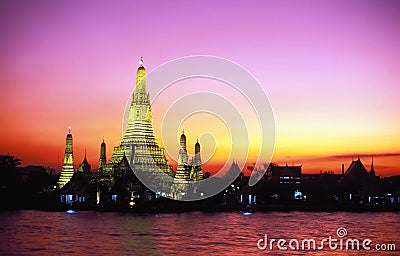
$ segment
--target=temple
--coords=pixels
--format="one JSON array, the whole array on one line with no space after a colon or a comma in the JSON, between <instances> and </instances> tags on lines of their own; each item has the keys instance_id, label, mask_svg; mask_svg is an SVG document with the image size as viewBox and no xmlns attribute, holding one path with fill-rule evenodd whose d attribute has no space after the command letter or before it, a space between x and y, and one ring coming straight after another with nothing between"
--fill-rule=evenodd
<instances>
[{"instance_id":1,"label":"temple","mask_svg":"<svg viewBox=\"0 0 400 256\"><path fill-rule=\"evenodd\" d=\"M247 166L253 174L259 172L262 176L257 186L252 187L248 186L249 177L244 175L237 162L233 161L232 165L223 178L232 180L231 184L217 194L207 197L207 184L216 185L224 180L216 175L210 178L210 173L202 170L201 147L199 141L195 143L193 157L188 153L187 138L184 132L179 136L179 148L176 174L169 164L162 148L157 144L152 121L152 108L149 94L146 89L146 71L142 58L136 73L136 86L130 103L126 129L119 146L114 147L112 156L107 164L105 141L101 142L98 171L92 171L85 152L85 156L77 172L74 172L74 165L71 129L67 134L63 168L57 184L60 207L64 204L68 207L73 206L81 209L122 210L133 210L141 212L158 210L162 211L179 210L186 204L176 203L168 199L188 201L195 199L199 203L187 204L189 210L198 209L242 210L257 209L265 210L278 209L308 209L336 210L347 209L394 209L398 210L400 203L399 190L392 184L398 184L400 178L381 179L376 173L373 156L369 172L359 158L351 163L346 172L343 163L341 174L336 174L332 171L316 174L302 174L302 166L280 166L267 162L260 170L254 166ZM142 173L148 179L144 182L141 178ZM201 182L202 179L210 179L206 182Z\"/></svg>"},{"instance_id":2,"label":"temple","mask_svg":"<svg viewBox=\"0 0 400 256\"><path fill-rule=\"evenodd\" d=\"M104 137L100 147L100 154L98 170L104 170L106 166L106 145L104 141Z\"/></svg>"},{"instance_id":3,"label":"temple","mask_svg":"<svg viewBox=\"0 0 400 256\"><path fill-rule=\"evenodd\" d=\"M129 205L134 204L137 198L151 198L152 194L148 193L149 189L155 193L155 197L163 196L178 199L192 191L196 192L196 187L191 181L198 181L203 179L200 152L200 144L197 140L195 147L195 153L192 159L189 159L186 144L186 137L184 133L180 136L180 146L178 160L178 165L176 173L169 164L162 148L157 144L152 121L152 112L150 96L146 89L146 70L141 57L136 74L136 85L129 108L127 126L122 138L121 144L113 148L113 153L108 163L106 156L106 145L103 138L100 148L99 164L97 172L91 172L91 167L87 160L86 152L82 163L79 167L78 172L74 175L72 148L72 134L68 131L63 170L59 180L59 188L63 188L65 184L70 183L60 192L66 199L70 190L76 187L87 190L89 194L95 191L98 205L107 205L114 201L123 201Z\"/></svg>"},{"instance_id":4,"label":"temple","mask_svg":"<svg viewBox=\"0 0 400 256\"><path fill-rule=\"evenodd\" d=\"M74 168L73 147L73 141L71 131L71 127L69 127L69 129L68 133L66 137L66 145L64 157L64 162L60 176L57 185L58 188L62 188L66 183L68 183L74 174Z\"/></svg>"},{"instance_id":5,"label":"temple","mask_svg":"<svg viewBox=\"0 0 400 256\"><path fill-rule=\"evenodd\" d=\"M190 180L190 170L188 164L188 156L186 146L186 137L184 133L184 131L180 137L180 145L178 157L178 162L177 171L175 177L177 179L182 180L186 180L186 181Z\"/></svg>"},{"instance_id":6,"label":"temple","mask_svg":"<svg viewBox=\"0 0 400 256\"><path fill-rule=\"evenodd\" d=\"M203 179L202 167L201 166L200 147L200 143L197 141L195 145L195 154L192 159L190 163L189 162L186 144L186 137L183 131L180 137L180 145L178 157L178 162L177 171L175 175L175 180L190 181L198 181Z\"/></svg>"},{"instance_id":7,"label":"temple","mask_svg":"<svg viewBox=\"0 0 400 256\"><path fill-rule=\"evenodd\" d=\"M133 93L129 111L127 127L119 147L115 147L113 154L107 169L109 170L118 165L124 156L126 157L130 165L135 171L158 172L163 172L173 177L174 173L167 161L163 149L158 146L155 136L152 121L152 113L149 93L146 90L146 70L143 65L143 59L141 58L139 67L136 74L136 85L135 92Z\"/></svg>"},{"instance_id":8,"label":"temple","mask_svg":"<svg viewBox=\"0 0 400 256\"><path fill-rule=\"evenodd\" d=\"M200 155L200 143L197 141L195 145L195 154L192 160L191 164L192 168L190 174L190 179L194 181L198 181L203 179L202 167L202 163Z\"/></svg>"},{"instance_id":9,"label":"temple","mask_svg":"<svg viewBox=\"0 0 400 256\"><path fill-rule=\"evenodd\" d=\"M114 148L113 154L106 169L110 170L121 162L124 156L134 171L141 172L164 173L174 178L179 181L197 181L203 179L200 154L200 145L198 141L195 145L195 154L190 165L186 147L186 137L183 132L180 138L180 146L178 160L178 165L176 175L168 163L163 148L160 148L157 143L152 122L152 112L150 100L150 96L146 89L146 70L144 67L143 59L141 57L136 75L136 86L135 91L132 96L132 100L130 104L127 127L122 139L120 146Z\"/></svg>"}]
</instances>

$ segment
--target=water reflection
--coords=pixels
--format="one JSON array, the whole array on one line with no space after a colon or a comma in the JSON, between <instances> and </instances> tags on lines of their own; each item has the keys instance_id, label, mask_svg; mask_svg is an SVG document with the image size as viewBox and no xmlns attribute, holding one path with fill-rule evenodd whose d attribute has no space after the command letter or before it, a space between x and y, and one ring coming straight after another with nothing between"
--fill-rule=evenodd
<instances>
[{"instance_id":1,"label":"water reflection","mask_svg":"<svg viewBox=\"0 0 400 256\"><path fill-rule=\"evenodd\" d=\"M400 213L394 213L300 212L279 212L255 213L246 216L240 213L206 213L198 212L175 214L137 214L90 212L77 212L73 215L62 212L17 211L0 213L0 226L1 254L35 254L40 255L77 254L81 255L94 254L151 255L215 255L261 254L269 251L260 251L257 247L257 241L267 233L270 238L297 239L310 239L321 240L330 236L337 238L336 231L339 227L347 228L349 238L370 239L375 243L395 243L398 251L400 247ZM368 254L368 251L332 251L326 248L329 254ZM273 253L277 254L286 255L293 252L278 251L275 246ZM317 255L324 254L320 250L311 253ZM300 256L308 251L296 251ZM394 251L386 254L393 255Z\"/></svg>"}]
</instances>

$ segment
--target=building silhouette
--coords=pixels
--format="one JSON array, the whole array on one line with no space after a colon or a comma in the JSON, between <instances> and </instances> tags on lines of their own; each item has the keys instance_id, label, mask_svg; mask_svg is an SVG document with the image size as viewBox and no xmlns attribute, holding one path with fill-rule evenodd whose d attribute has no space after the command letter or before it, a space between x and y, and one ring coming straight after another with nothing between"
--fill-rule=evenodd
<instances>
[{"instance_id":1,"label":"building silhouette","mask_svg":"<svg viewBox=\"0 0 400 256\"><path fill-rule=\"evenodd\" d=\"M302 166L289 166L286 164L285 166L281 166L275 165L271 166L271 181L273 184L280 185L297 185L297 186L301 184L301 170Z\"/></svg>"},{"instance_id":2,"label":"building silhouette","mask_svg":"<svg viewBox=\"0 0 400 256\"><path fill-rule=\"evenodd\" d=\"M354 186L365 185L376 179L375 168L374 169L373 158L372 161L370 171L367 170L364 165L361 161L359 157L357 160L353 160L347 170L344 174L342 178L338 181L338 183L347 184L351 184L351 186Z\"/></svg>"},{"instance_id":3,"label":"building silhouette","mask_svg":"<svg viewBox=\"0 0 400 256\"><path fill-rule=\"evenodd\" d=\"M85 149L85 153L84 158L81 164L79 165L78 170L80 172L87 172L85 173L91 172L91 166L87 160L86 151Z\"/></svg>"},{"instance_id":4,"label":"building silhouette","mask_svg":"<svg viewBox=\"0 0 400 256\"><path fill-rule=\"evenodd\" d=\"M372 159L370 171L369 173L371 177L376 177L376 173L374 167L374 161L373 156L372 154Z\"/></svg>"},{"instance_id":5,"label":"building silhouette","mask_svg":"<svg viewBox=\"0 0 400 256\"><path fill-rule=\"evenodd\" d=\"M377 177L375 173L375 169L373 163L373 158L372 161L370 171L367 170L364 165L361 161L359 156L357 160L353 160L347 170L344 174L345 175L338 180L338 185L341 187L342 191L346 191L349 194L349 197L353 197L356 195L365 196L378 193L379 189L379 177Z\"/></svg>"}]
</instances>

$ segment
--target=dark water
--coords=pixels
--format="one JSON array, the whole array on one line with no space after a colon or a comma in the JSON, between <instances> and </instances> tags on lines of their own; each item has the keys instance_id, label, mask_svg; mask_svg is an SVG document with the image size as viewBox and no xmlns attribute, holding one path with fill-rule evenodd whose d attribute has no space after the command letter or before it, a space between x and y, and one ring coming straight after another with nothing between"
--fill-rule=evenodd
<instances>
[{"instance_id":1,"label":"dark water","mask_svg":"<svg viewBox=\"0 0 400 256\"><path fill-rule=\"evenodd\" d=\"M15 211L13 212L0 212L0 255L23 255L27 254L42 255L58 255L65 254L88 255L225 255L263 254L270 253L269 247L263 251L257 248L257 241L267 234L268 238L282 239L296 239L300 241L304 239L315 239L317 243L321 240L330 236L338 238L336 232L338 228L343 227L347 229L347 238L368 239L372 240L371 248L377 243L381 244L395 243L397 251L385 252L386 255L400 255L400 213L352 213L338 212L334 213L316 212L284 212L256 213L246 216L238 212L224 213L206 213L198 212L174 214L151 214L143 215L123 213L81 212L70 214L63 212ZM335 255L367 255L378 251L330 250L327 244L323 250L310 251L306 250L293 251L289 248L287 252L278 250L275 243L272 253L284 255L290 254Z\"/></svg>"}]
</instances>

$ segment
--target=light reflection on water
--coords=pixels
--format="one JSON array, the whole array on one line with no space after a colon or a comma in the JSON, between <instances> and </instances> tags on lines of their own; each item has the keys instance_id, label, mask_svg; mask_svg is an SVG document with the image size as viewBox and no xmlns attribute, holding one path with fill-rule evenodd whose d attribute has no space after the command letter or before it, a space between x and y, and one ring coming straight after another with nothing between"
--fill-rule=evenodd
<instances>
[{"instance_id":1,"label":"light reflection on water","mask_svg":"<svg viewBox=\"0 0 400 256\"><path fill-rule=\"evenodd\" d=\"M336 231L340 226L348 230L348 238L371 239L374 243L395 243L397 252L387 252L387 255L399 254L400 244L400 213L358 213L336 212L331 213L323 212L259 212L246 216L237 212L223 213L209 213L197 212L174 214L141 214L90 212L77 212L71 215L64 212L14 211L14 212L0 212L0 254L11 254L18 255L25 254L48 255L73 254L85 255L90 254L102 255L106 254L119 255L224 255L265 254L270 250L261 251L257 247L257 241L266 234L271 238L298 239L315 239L317 242L330 236L337 238ZM371 251L331 251L327 245L325 251L295 251L297 255L307 254L320 255L328 253L332 255L338 254L369 255ZM280 251L274 246L273 254L280 255L294 254L294 251Z\"/></svg>"}]
</instances>

